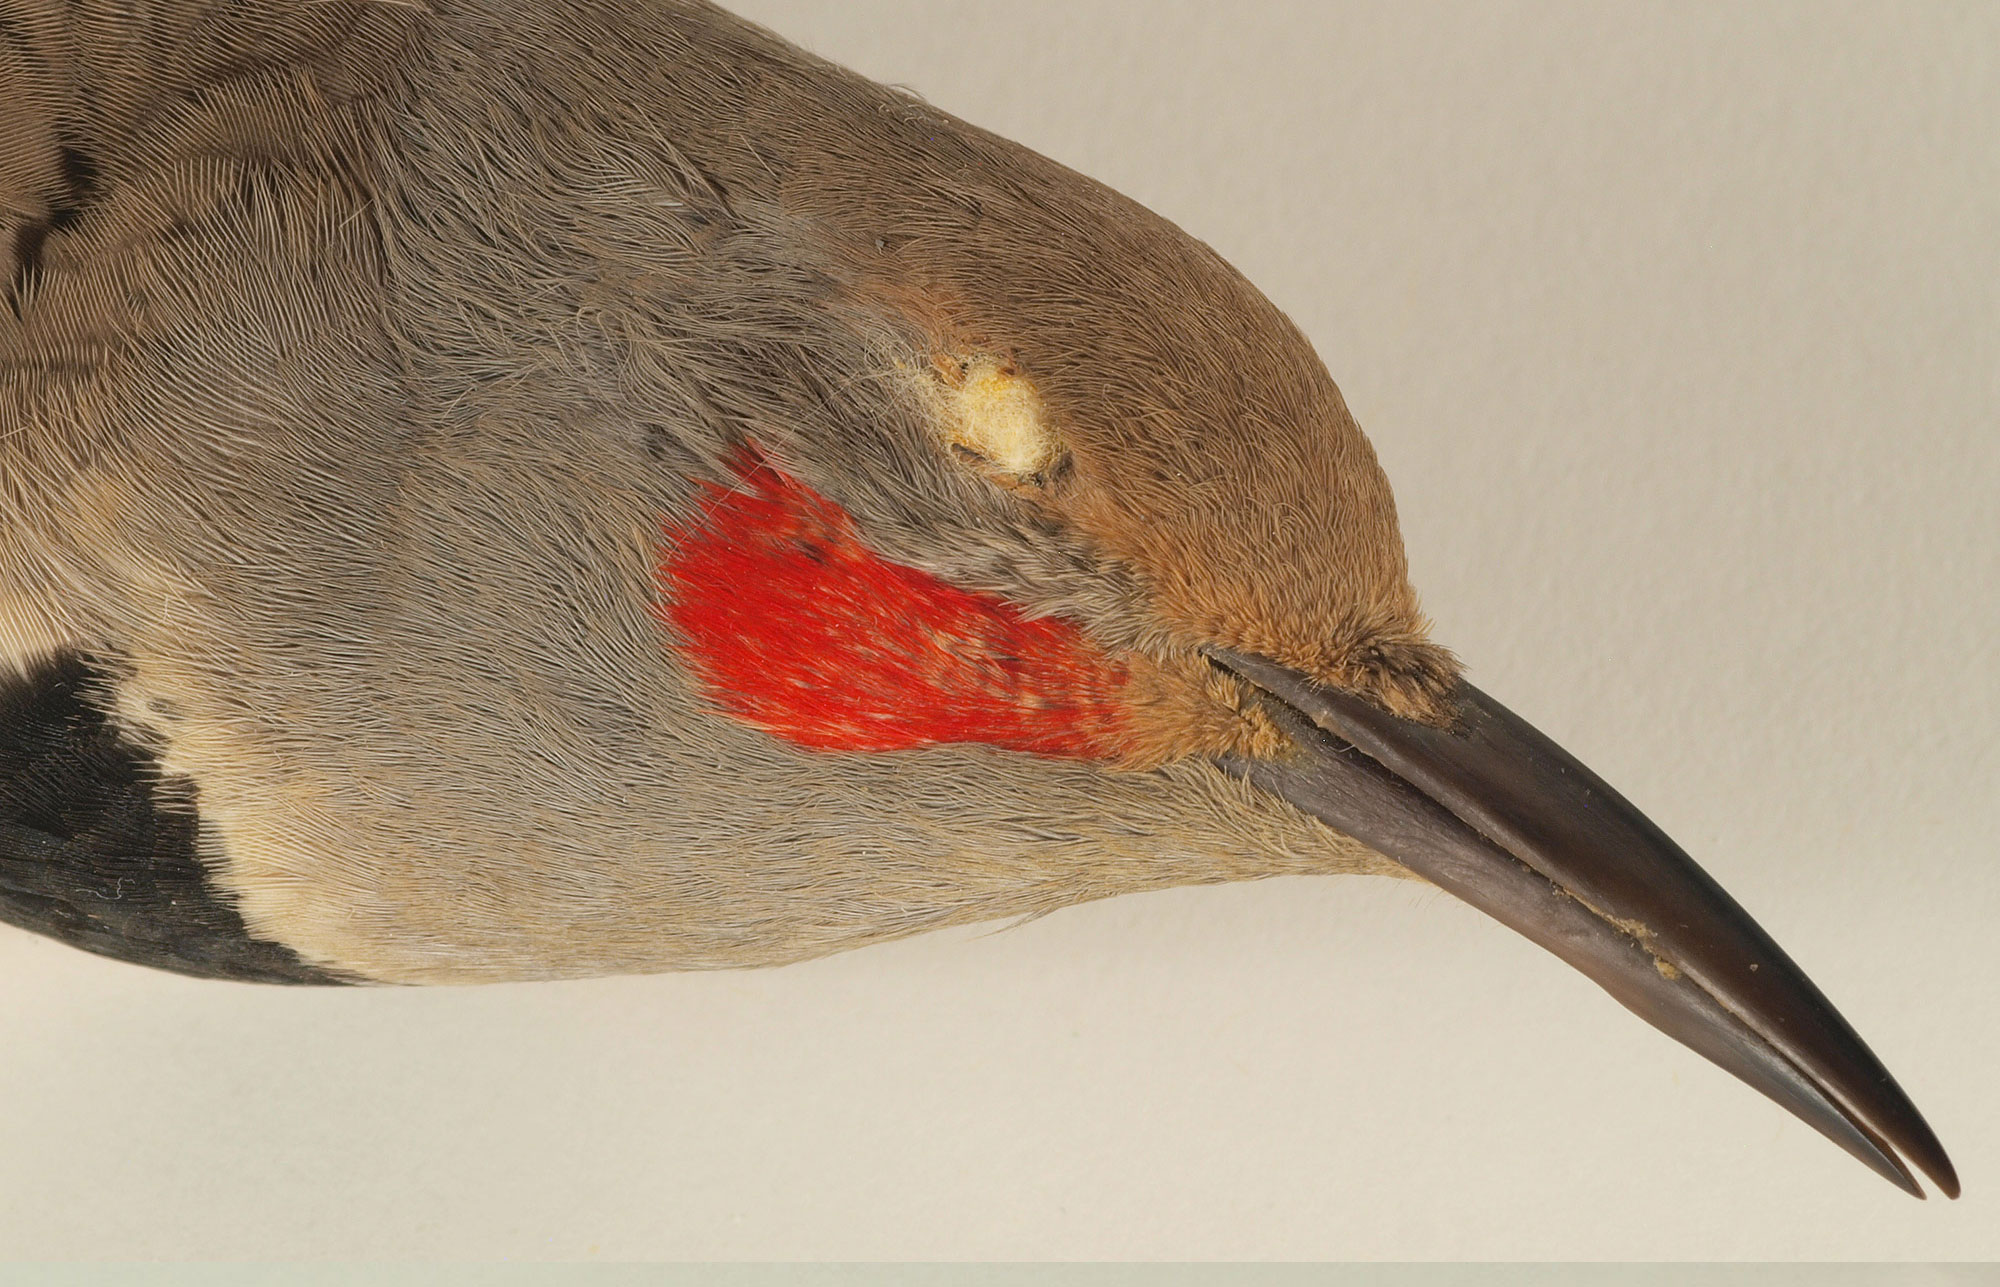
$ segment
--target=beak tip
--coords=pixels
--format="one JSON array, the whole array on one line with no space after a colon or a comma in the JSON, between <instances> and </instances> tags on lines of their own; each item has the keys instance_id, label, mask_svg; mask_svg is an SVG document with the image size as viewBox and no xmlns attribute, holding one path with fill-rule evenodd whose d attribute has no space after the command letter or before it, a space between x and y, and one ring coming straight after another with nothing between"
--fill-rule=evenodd
<instances>
[{"instance_id":1,"label":"beak tip","mask_svg":"<svg viewBox=\"0 0 2000 1287\"><path fill-rule=\"evenodd\" d=\"M1957 1200L1961 1194L1961 1185L1954 1166L1937 1137L1899 1088L1890 1081L1891 1107L1901 1110L1897 1115L1901 1118L1889 1134L1900 1154L1899 1167L1914 1186L1911 1169L1921 1172L1947 1200Z\"/></svg>"}]
</instances>

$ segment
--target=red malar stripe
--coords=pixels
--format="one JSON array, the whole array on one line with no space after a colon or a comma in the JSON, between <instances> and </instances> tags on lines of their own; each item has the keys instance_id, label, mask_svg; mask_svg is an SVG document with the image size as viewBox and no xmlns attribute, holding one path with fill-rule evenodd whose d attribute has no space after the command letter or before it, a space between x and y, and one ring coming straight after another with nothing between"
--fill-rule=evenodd
<instances>
[{"instance_id":1,"label":"red malar stripe","mask_svg":"<svg viewBox=\"0 0 2000 1287\"><path fill-rule=\"evenodd\" d=\"M1118 753L1125 718L1117 696L1126 675L1070 622L1028 618L998 597L969 592L916 569L886 561L861 545L850 519L837 505L748 452L735 466L740 482L732 489L704 482L699 513L689 524L666 527L659 613L680 637L684 653L718 705L745 722L808 748L881 752L945 743L979 743L1049 756L1106 759Z\"/></svg>"}]
</instances>

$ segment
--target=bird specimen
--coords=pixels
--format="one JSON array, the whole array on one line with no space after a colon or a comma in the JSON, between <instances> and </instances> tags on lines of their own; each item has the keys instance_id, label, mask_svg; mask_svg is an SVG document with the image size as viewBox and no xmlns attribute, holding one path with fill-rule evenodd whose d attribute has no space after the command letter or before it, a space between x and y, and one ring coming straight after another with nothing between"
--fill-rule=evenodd
<instances>
[{"instance_id":1,"label":"bird specimen","mask_svg":"<svg viewBox=\"0 0 2000 1287\"><path fill-rule=\"evenodd\" d=\"M100 953L200 976L291 983L459 983L780 964L929 930L1176 885L1309 873L1416 874L1516 928L1914 1194L1912 1166L1955 1195L1951 1163L1889 1074L1785 954L1673 843L1591 772L1468 682L1417 609L1387 482L1324 367L1288 319L1206 246L1101 185L698 2L173 0L142 7L9 0L0 21L0 585L0 918Z\"/></svg>"}]
</instances>

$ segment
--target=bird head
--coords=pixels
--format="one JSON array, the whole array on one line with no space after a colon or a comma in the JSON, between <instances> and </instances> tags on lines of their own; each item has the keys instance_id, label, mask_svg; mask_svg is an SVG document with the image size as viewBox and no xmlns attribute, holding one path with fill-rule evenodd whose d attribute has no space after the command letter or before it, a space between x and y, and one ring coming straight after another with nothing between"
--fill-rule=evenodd
<instances>
[{"instance_id":1,"label":"bird head","mask_svg":"<svg viewBox=\"0 0 2000 1287\"><path fill-rule=\"evenodd\" d=\"M736 719L810 750L873 754L939 744L980 744L1017 756L1084 761L1115 775L1179 767L1212 794L1222 777L1268 797L1253 805L1231 796L1239 843L1273 801L1315 818L1342 838L1319 855L1322 868L1368 869L1358 845L1455 893L1570 961L1640 1015L1776 1099L1899 1186L1920 1193L1898 1149L1954 1194L1957 1180L1928 1128L1866 1047L1776 944L1674 843L1589 769L1467 682L1418 609L1387 479L1320 359L1286 317L1217 255L1156 215L1077 174L902 96L858 82L797 84L780 75L746 111L756 155L703 175L698 198L740 239L714 296L782 323L755 345L754 371L790 387L785 413L743 412L744 373L707 460L700 502L664 528L659 612L713 703ZM777 282L772 298L746 303L745 280ZM1125 888L1160 878L1124 871Z\"/></svg>"},{"instance_id":2,"label":"bird head","mask_svg":"<svg viewBox=\"0 0 2000 1287\"><path fill-rule=\"evenodd\" d=\"M1111 700L1090 718L1116 718L1092 753L1129 768L1273 744L1277 735L1238 681L1209 661L1216 648L1254 653L1412 719L1442 723L1458 664L1431 640L1408 575L1389 484L1322 362L1288 319L1219 256L1152 212L1054 163L885 90L826 129L826 114L774 95L751 110L770 174L707 173L700 195L734 244L709 260L719 279L700 309L712 316L717 298L782 323L751 346L749 371L706 402L737 429L711 440L699 469L719 491L675 534L665 597L671 615L702 636L700 580L772 504L832 517L861 550L991 600L996 612L1076 627L1075 660ZM848 619L821 656L851 652L909 605L833 591ZM1059 725L1073 707L1023 688L1021 702L1051 701L1042 720ZM769 283L769 298L745 301L745 281ZM749 625L739 585L728 599ZM767 618L797 622L796 606Z\"/></svg>"}]
</instances>

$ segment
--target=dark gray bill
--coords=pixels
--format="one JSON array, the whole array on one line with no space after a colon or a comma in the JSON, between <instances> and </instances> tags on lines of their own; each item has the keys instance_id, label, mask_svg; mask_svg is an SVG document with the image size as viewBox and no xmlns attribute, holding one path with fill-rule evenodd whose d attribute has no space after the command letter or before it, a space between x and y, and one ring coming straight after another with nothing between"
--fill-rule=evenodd
<instances>
[{"instance_id":1,"label":"dark gray bill","mask_svg":"<svg viewBox=\"0 0 2000 1287\"><path fill-rule=\"evenodd\" d=\"M1453 726L1440 729L1399 719L1364 699L1320 685L1261 657L1215 649L1212 659L1254 686L1297 749L1281 759L1229 758L1224 766L1376 850L1540 944L1587 975L1639 1016L1769 1096L1908 1193L1924 1196L1899 1151L1951 1198L1960 1194L1954 1169L1931 1130L1886 1070L1813 984L1732 898L1635 807L1553 742L1468 683L1457 686Z\"/></svg>"}]
</instances>

